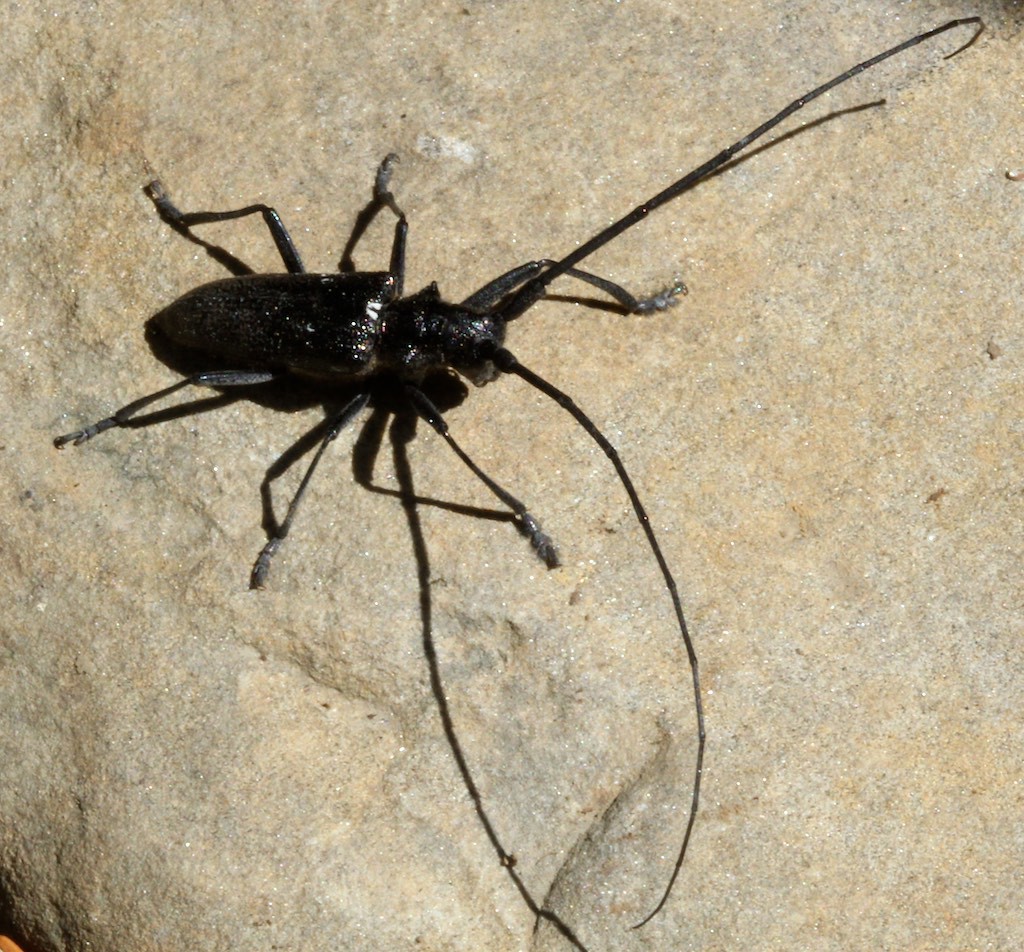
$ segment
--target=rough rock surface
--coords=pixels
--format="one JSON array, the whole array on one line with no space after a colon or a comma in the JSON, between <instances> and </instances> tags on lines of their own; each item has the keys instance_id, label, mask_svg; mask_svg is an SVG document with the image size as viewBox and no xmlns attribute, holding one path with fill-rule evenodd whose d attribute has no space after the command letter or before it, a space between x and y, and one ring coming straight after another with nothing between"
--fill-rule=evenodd
<instances>
[{"instance_id":1,"label":"rough rock surface","mask_svg":"<svg viewBox=\"0 0 1024 952\"><path fill-rule=\"evenodd\" d=\"M200 13L144 2L21 6L5 19L0 202L4 525L0 649L0 926L34 952L192 950L505 950L570 948L548 923L538 928L486 839L445 740L424 654L418 569L401 503L353 482L350 433L333 446L264 592L246 591L248 567L262 543L258 484L269 464L320 417L247 404L104 436L58 455L50 440L175 379L148 351L142 323L180 292L224 272L158 221L141 188L155 172L185 209L276 204L311 268L331 271L383 154L401 154L394 187L411 220L409 288L435 280L456 299L523 259L561 254L817 82L913 33L965 12L953 3L655 2L204 4ZM676 573L701 656L710 735L703 805L691 853L665 911L643 930L630 931L663 889L685 819L694 739L684 662L653 564L607 462L562 413L512 379L479 390L447 416L462 445L534 510L563 549L564 568L546 573L508 524L421 504L430 575L431 629L454 722L488 814L534 899L561 916L589 950L1018 948L1024 946L1022 491L1024 487L1024 186L1003 174L1024 165L1024 79L1020 4L986 3L989 30L972 51L944 62L959 37L945 36L845 86L801 115L801 122L884 97L887 105L822 122L734 167L625 236L587 266L642 292L682 276L691 293L672 314L637 320L557 302L541 305L510 330L510 345L526 363L572 393L621 448ZM489 508L491 499L433 434L421 432L408 451L419 494ZM209 233L259 269L278 267L261 222L210 227ZM383 267L390 228L378 229L358 254L362 268ZM395 489L394 446L385 431L375 481ZM300 474L296 466L275 487L279 509Z\"/></svg>"}]
</instances>

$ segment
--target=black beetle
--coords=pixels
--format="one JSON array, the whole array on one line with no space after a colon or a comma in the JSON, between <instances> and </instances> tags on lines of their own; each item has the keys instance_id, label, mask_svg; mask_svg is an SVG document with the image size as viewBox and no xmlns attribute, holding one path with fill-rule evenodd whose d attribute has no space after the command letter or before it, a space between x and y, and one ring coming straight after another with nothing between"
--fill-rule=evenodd
<instances>
[{"instance_id":1,"label":"black beetle","mask_svg":"<svg viewBox=\"0 0 1024 952\"><path fill-rule=\"evenodd\" d=\"M967 24L977 26L973 36L946 59L971 46L984 27L978 17L956 19L911 38L855 66L793 101L776 115L560 259L526 262L491 281L457 305L443 301L435 284L403 297L407 220L389 189L395 155L387 156L377 171L372 202L361 216L343 256L341 274L308 274L276 210L261 204L225 212L180 213L157 180L145 189L165 222L236 272L234 277L208 283L182 296L153 319L172 342L236 366L234 370L198 371L164 389L131 402L107 418L55 440L55 446L80 445L104 430L128 424L145 407L189 385L217 388L250 387L292 377L327 384L355 384L358 393L327 421L322 439L283 520L258 557L251 575L252 588L264 584L272 556L287 534L310 479L328 443L370 402L370 382L386 376L406 396L415 410L514 515L517 526L549 568L559 565L555 546L523 504L482 471L452 438L441 413L419 386L427 374L450 368L480 387L504 373L517 375L567 410L609 457L624 487L657 562L670 597L691 670L698 743L691 802L683 839L670 878L656 906L638 925L645 924L664 907L686 854L698 808L705 736L697 659L674 581L643 506L617 452L588 416L563 392L522 365L504 345L507 326L545 296L548 286L563 274L577 278L609 295L628 314L667 309L685 289L681 282L650 298L638 299L619 285L575 266L660 207L716 172L745 148L815 98L882 61L939 34ZM191 233L192 226L262 214L288 273L254 274L236 258ZM397 217L388 272L344 272L348 254L370 219L387 206ZM500 856L509 869L516 864L512 855Z\"/></svg>"}]
</instances>

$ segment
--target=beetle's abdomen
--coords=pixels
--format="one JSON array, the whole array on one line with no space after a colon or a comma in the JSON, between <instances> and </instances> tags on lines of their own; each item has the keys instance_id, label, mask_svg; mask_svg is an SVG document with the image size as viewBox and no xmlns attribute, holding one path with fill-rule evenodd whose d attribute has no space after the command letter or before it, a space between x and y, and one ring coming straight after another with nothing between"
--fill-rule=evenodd
<instances>
[{"instance_id":1,"label":"beetle's abdomen","mask_svg":"<svg viewBox=\"0 0 1024 952\"><path fill-rule=\"evenodd\" d=\"M339 378L372 373L380 335L380 308L394 297L394 275L383 272L351 274L256 274L220 280L199 287L181 297L154 317L156 324L174 343L227 360L238 369L285 369L316 376Z\"/></svg>"}]
</instances>

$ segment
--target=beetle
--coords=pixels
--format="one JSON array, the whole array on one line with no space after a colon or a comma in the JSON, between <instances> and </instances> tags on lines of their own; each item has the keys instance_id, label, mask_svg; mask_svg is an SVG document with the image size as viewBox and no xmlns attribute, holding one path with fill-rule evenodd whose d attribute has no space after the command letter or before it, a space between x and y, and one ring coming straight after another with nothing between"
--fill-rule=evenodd
<instances>
[{"instance_id":1,"label":"beetle","mask_svg":"<svg viewBox=\"0 0 1024 952\"><path fill-rule=\"evenodd\" d=\"M390 188L396 156L390 153L377 169L371 201L358 220L336 274L308 273L277 211L262 203L231 211L182 213L172 202L162 184L155 180L144 188L163 221L234 271L234 276L204 284L174 301L152 320L172 343L232 369L202 370L128 404L102 420L55 439L55 446L81 445L105 430L128 425L145 408L190 385L226 391L288 380L324 387L351 385L356 393L326 419L321 439L283 518L257 557L249 580L252 588L264 586L273 556L284 540L325 449L367 405L380 382L400 394L511 513L519 530L549 569L559 566L557 548L525 505L481 469L454 439L442 414L421 386L427 376L438 371L453 371L480 387L503 375L515 375L565 409L607 455L627 495L661 573L688 660L697 740L691 798L683 837L669 879L652 911L636 927L646 924L666 905L686 855L698 811L705 746L705 729L698 661L678 590L645 509L617 451L597 426L566 393L522 364L504 344L508 325L545 297L549 286L559 277L573 277L606 294L626 313L643 314L669 309L687 289L680 281L652 296L639 298L611 280L577 268L578 264L659 208L715 173L741 151L816 98L879 63L933 37L962 26L975 26L972 37L945 58L953 57L974 43L984 28L980 17L965 17L923 32L866 60L797 98L774 116L559 259L529 261L499 275L458 304L444 301L435 282L407 296L404 287L407 219ZM257 274L228 253L194 234L192 227L261 214L285 266L285 273ZM349 253L370 220L387 208L396 218L388 271L374 272L346 271ZM499 855L509 870L516 864L511 854Z\"/></svg>"}]
</instances>

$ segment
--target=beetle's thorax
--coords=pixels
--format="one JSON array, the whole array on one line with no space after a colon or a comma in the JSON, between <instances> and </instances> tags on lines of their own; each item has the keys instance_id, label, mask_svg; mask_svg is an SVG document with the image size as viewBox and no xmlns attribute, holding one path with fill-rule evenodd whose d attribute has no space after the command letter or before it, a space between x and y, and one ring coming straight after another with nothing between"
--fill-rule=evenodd
<instances>
[{"instance_id":1,"label":"beetle's thorax","mask_svg":"<svg viewBox=\"0 0 1024 952\"><path fill-rule=\"evenodd\" d=\"M380 312L379 363L405 379L418 380L431 371L450 366L479 387L492 380L499 374L492 360L494 352L503 345L506 323L488 314L474 311L463 306L442 301L434 285L418 293L383 305Z\"/></svg>"}]
</instances>

